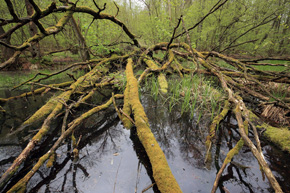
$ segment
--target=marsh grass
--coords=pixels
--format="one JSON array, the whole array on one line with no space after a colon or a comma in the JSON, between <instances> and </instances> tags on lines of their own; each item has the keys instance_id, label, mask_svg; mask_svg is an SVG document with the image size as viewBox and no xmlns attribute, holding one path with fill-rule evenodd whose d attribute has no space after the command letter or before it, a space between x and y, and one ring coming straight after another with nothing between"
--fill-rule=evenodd
<instances>
[{"instance_id":1,"label":"marsh grass","mask_svg":"<svg viewBox=\"0 0 290 193\"><path fill-rule=\"evenodd\" d=\"M189 112L191 119L195 119L198 124L203 118L209 118L213 119L215 115L219 113L221 109L220 103L222 99L223 93L220 89L214 87L211 80L203 77L201 82L199 76L195 75L193 76L187 75L182 78L175 76L169 79L168 78L169 89L169 93L165 96L160 94L158 82L156 77L151 77L148 84L147 82L145 87L149 87L151 96L156 100L160 97L164 99L164 104L168 106L169 112L177 108L180 112L182 114Z\"/></svg>"}]
</instances>

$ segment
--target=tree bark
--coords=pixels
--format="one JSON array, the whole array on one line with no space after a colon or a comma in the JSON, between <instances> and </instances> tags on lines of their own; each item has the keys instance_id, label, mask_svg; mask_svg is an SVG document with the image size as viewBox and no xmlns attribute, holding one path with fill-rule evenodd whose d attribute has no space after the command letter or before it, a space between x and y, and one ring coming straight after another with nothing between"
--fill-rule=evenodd
<instances>
[{"instance_id":1,"label":"tree bark","mask_svg":"<svg viewBox=\"0 0 290 193\"><path fill-rule=\"evenodd\" d=\"M71 22L72 26L78 38L79 44L79 48L80 46L79 50L82 60L85 61L90 60L90 56L87 45L85 39L82 34L81 30L74 17L72 15Z\"/></svg>"},{"instance_id":2,"label":"tree bark","mask_svg":"<svg viewBox=\"0 0 290 193\"><path fill-rule=\"evenodd\" d=\"M13 56L14 52L14 50L5 46L2 46L1 49L2 54L2 58L1 62L3 62L7 60L11 57ZM2 26L0 26L0 36L5 33L5 32ZM10 44L10 36L6 38L4 40L5 43Z\"/></svg>"},{"instance_id":3,"label":"tree bark","mask_svg":"<svg viewBox=\"0 0 290 193\"><path fill-rule=\"evenodd\" d=\"M31 54L33 58L36 57L40 57L40 46L38 41L36 44L31 45L30 50ZM38 31L37 27L35 23L31 21L30 23L29 21L29 33L31 37L32 37L38 33ZM29 1L30 0L25 0L25 4L27 12L28 17L29 16L31 16L34 14L34 10L33 7Z\"/></svg>"}]
</instances>

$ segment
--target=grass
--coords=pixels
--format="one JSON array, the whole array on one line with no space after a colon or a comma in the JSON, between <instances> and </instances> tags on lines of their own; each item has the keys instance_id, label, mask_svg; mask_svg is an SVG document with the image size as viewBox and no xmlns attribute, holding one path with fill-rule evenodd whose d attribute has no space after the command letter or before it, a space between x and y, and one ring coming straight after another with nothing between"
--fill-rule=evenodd
<instances>
[{"instance_id":1,"label":"grass","mask_svg":"<svg viewBox=\"0 0 290 193\"><path fill-rule=\"evenodd\" d=\"M156 100L160 97L165 99L164 103L168 105L169 112L176 108L180 110L181 114L188 112L190 113L190 119L195 118L198 124L202 118L211 117L211 119L220 112L221 108L220 102L223 95L222 91L214 87L211 79L202 78L201 82L198 75L190 76L192 75L187 75L182 78L173 77L168 80L169 88L169 93L165 96L161 95L159 91L159 87L158 82L156 77L151 77L148 84L146 82L146 87L150 89L150 93L152 97Z\"/></svg>"},{"instance_id":2,"label":"grass","mask_svg":"<svg viewBox=\"0 0 290 193\"><path fill-rule=\"evenodd\" d=\"M280 64L284 64L288 65L288 67L284 66L270 66L254 65L250 65L257 69L259 70L268 71L274 71L279 72L286 71L290 72L290 61L272 60L265 60L258 63L263 63ZM226 62L222 60L219 60L218 62L218 66L230 69L235 70L236 68Z\"/></svg>"},{"instance_id":3,"label":"grass","mask_svg":"<svg viewBox=\"0 0 290 193\"><path fill-rule=\"evenodd\" d=\"M47 74L49 74L54 72L53 70L45 69L44 70L30 71L22 71L4 72L0 72L0 87L6 87L11 88L20 84L32 78L39 72ZM54 82L58 80L69 80L69 78L67 74L66 73L63 73L53 76L46 80L41 81L41 83L46 84L48 84ZM85 73L82 71L78 71L73 73L71 71L70 73L72 74L77 78L83 74ZM45 76L41 75L37 77L36 80ZM24 88L30 88L29 84L26 86L22 87Z\"/></svg>"},{"instance_id":4,"label":"grass","mask_svg":"<svg viewBox=\"0 0 290 193\"><path fill-rule=\"evenodd\" d=\"M287 70L287 67L281 66L261 66L251 65L254 67L259 70L266 71L270 71L274 72L273 71L277 72L281 72ZM289 72L289 69L288 70Z\"/></svg>"}]
</instances>

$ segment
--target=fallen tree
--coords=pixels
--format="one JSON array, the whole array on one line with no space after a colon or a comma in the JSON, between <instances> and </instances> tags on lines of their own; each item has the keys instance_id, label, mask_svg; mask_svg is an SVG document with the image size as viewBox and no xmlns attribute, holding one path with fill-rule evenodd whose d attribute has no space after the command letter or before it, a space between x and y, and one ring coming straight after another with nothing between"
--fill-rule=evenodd
<instances>
[{"instance_id":1,"label":"fallen tree","mask_svg":"<svg viewBox=\"0 0 290 193\"><path fill-rule=\"evenodd\" d=\"M148 47L142 47L136 38L125 25L114 16L102 13L106 7L101 8L96 4L97 11L87 7L80 7L73 3L66 6L57 6L54 2L46 9L42 10L31 0L30 1L36 13L27 18L18 18L12 9L8 9L13 19L1 20L1 25L15 23L17 24L4 34L0 35L0 39L6 38L21 27L32 20L38 27L40 32L19 46L14 46L1 41L2 45L15 51L12 57L0 65L0 69L6 69L11 67L24 50L48 36L61 32L70 18L75 13L83 13L92 15L96 19L106 19L121 27L136 47L134 51L121 55L115 55L105 58L92 59L85 62L76 63L56 73L46 75L42 78L37 79L37 75L33 78L20 85L29 84L41 87L21 95L8 98L0 98L1 105L13 99L44 93L50 90L60 90L59 94L53 97L10 135L28 130L31 125L41 122L42 124L37 133L31 139L26 147L0 179L0 189L4 188L6 184L16 172L36 146L41 143L50 130L55 119L61 120L63 124L57 140L47 152L42 155L30 171L12 187L8 192L24 192L27 184L33 175L50 159L48 166L55 160L55 151L65 139L70 139L74 145L72 154L78 158L78 150L73 133L83 121L97 112L114 105L121 121L125 127L129 129L135 126L137 130L137 135L145 149L152 166L153 176L158 188L162 192L182 192L171 171L165 157L156 140L151 132L148 120L139 99L138 87L142 87L145 78L149 78L154 74L158 76L160 92L165 95L168 89L167 79L170 79L170 74L178 73L182 77L188 74L215 77L216 82L226 95L222 101L223 109L213 120L209 128L209 134L206 140L207 154L204 162L211 162L211 149L215 141L218 125L226 116L229 111L234 112L239 128L240 140L236 145L227 155L213 185L212 192L215 192L221 175L226 166L241 149L246 144L258 162L261 168L261 172L265 174L275 192L283 192L269 167L262 153L257 129L265 130L264 135L282 149L290 154L290 139L289 122L290 98L289 94L283 97L274 96L275 88L268 85L273 84L283 85L287 89L290 83L289 66L284 66L288 69L284 72L261 71L252 64L256 61L244 61L232 58L216 52L199 52L186 43L172 43L173 37L169 42L164 42ZM126 88L124 92L119 88L108 101L91 109L75 118L71 117L70 110L77 109L79 105L84 103L91 98L98 88L105 87L113 88L122 81L117 78L110 78L111 74L119 70L118 66L126 66ZM89 63L93 68L87 67L88 72L74 81L48 85L38 83L44 80L78 66L86 67ZM256 106L261 106L265 115L276 107L275 115L281 118L266 116L263 118L270 118L277 122L275 126L265 123L252 111L250 105L253 101ZM55 26L45 29L38 20L50 14L59 12L65 13ZM155 51L163 52L165 57L161 59L153 56ZM253 130L255 143L248 136L248 130ZM120 110L115 103L115 98L123 101ZM187 68L181 63L185 60L191 63L192 68ZM142 73L137 82L136 71L141 69ZM226 62L227 66L221 66L220 61ZM5 0L7 6L11 5L10 0ZM217 9L227 1L223 1Z\"/></svg>"}]
</instances>

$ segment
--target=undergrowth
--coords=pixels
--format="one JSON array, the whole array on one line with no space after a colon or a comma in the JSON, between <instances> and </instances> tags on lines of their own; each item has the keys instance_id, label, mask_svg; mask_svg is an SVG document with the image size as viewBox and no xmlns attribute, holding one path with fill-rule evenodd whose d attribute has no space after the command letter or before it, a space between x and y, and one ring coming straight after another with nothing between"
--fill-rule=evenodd
<instances>
[{"instance_id":1,"label":"undergrowth","mask_svg":"<svg viewBox=\"0 0 290 193\"><path fill-rule=\"evenodd\" d=\"M177 109L180 109L180 113L190 112L190 119L195 118L198 124L203 116L207 117L211 117L211 120L220 112L221 108L221 103L223 96L223 91L212 84L213 80L202 77L201 81L198 75L190 76L192 75L185 75L183 79L175 76L168 79L169 90L167 95L163 95L160 93L159 86L157 79L154 75L149 79L145 81L146 86L150 91L151 96L156 100L160 97L164 99L164 104L168 106L169 112L170 112L177 107Z\"/></svg>"}]
</instances>

